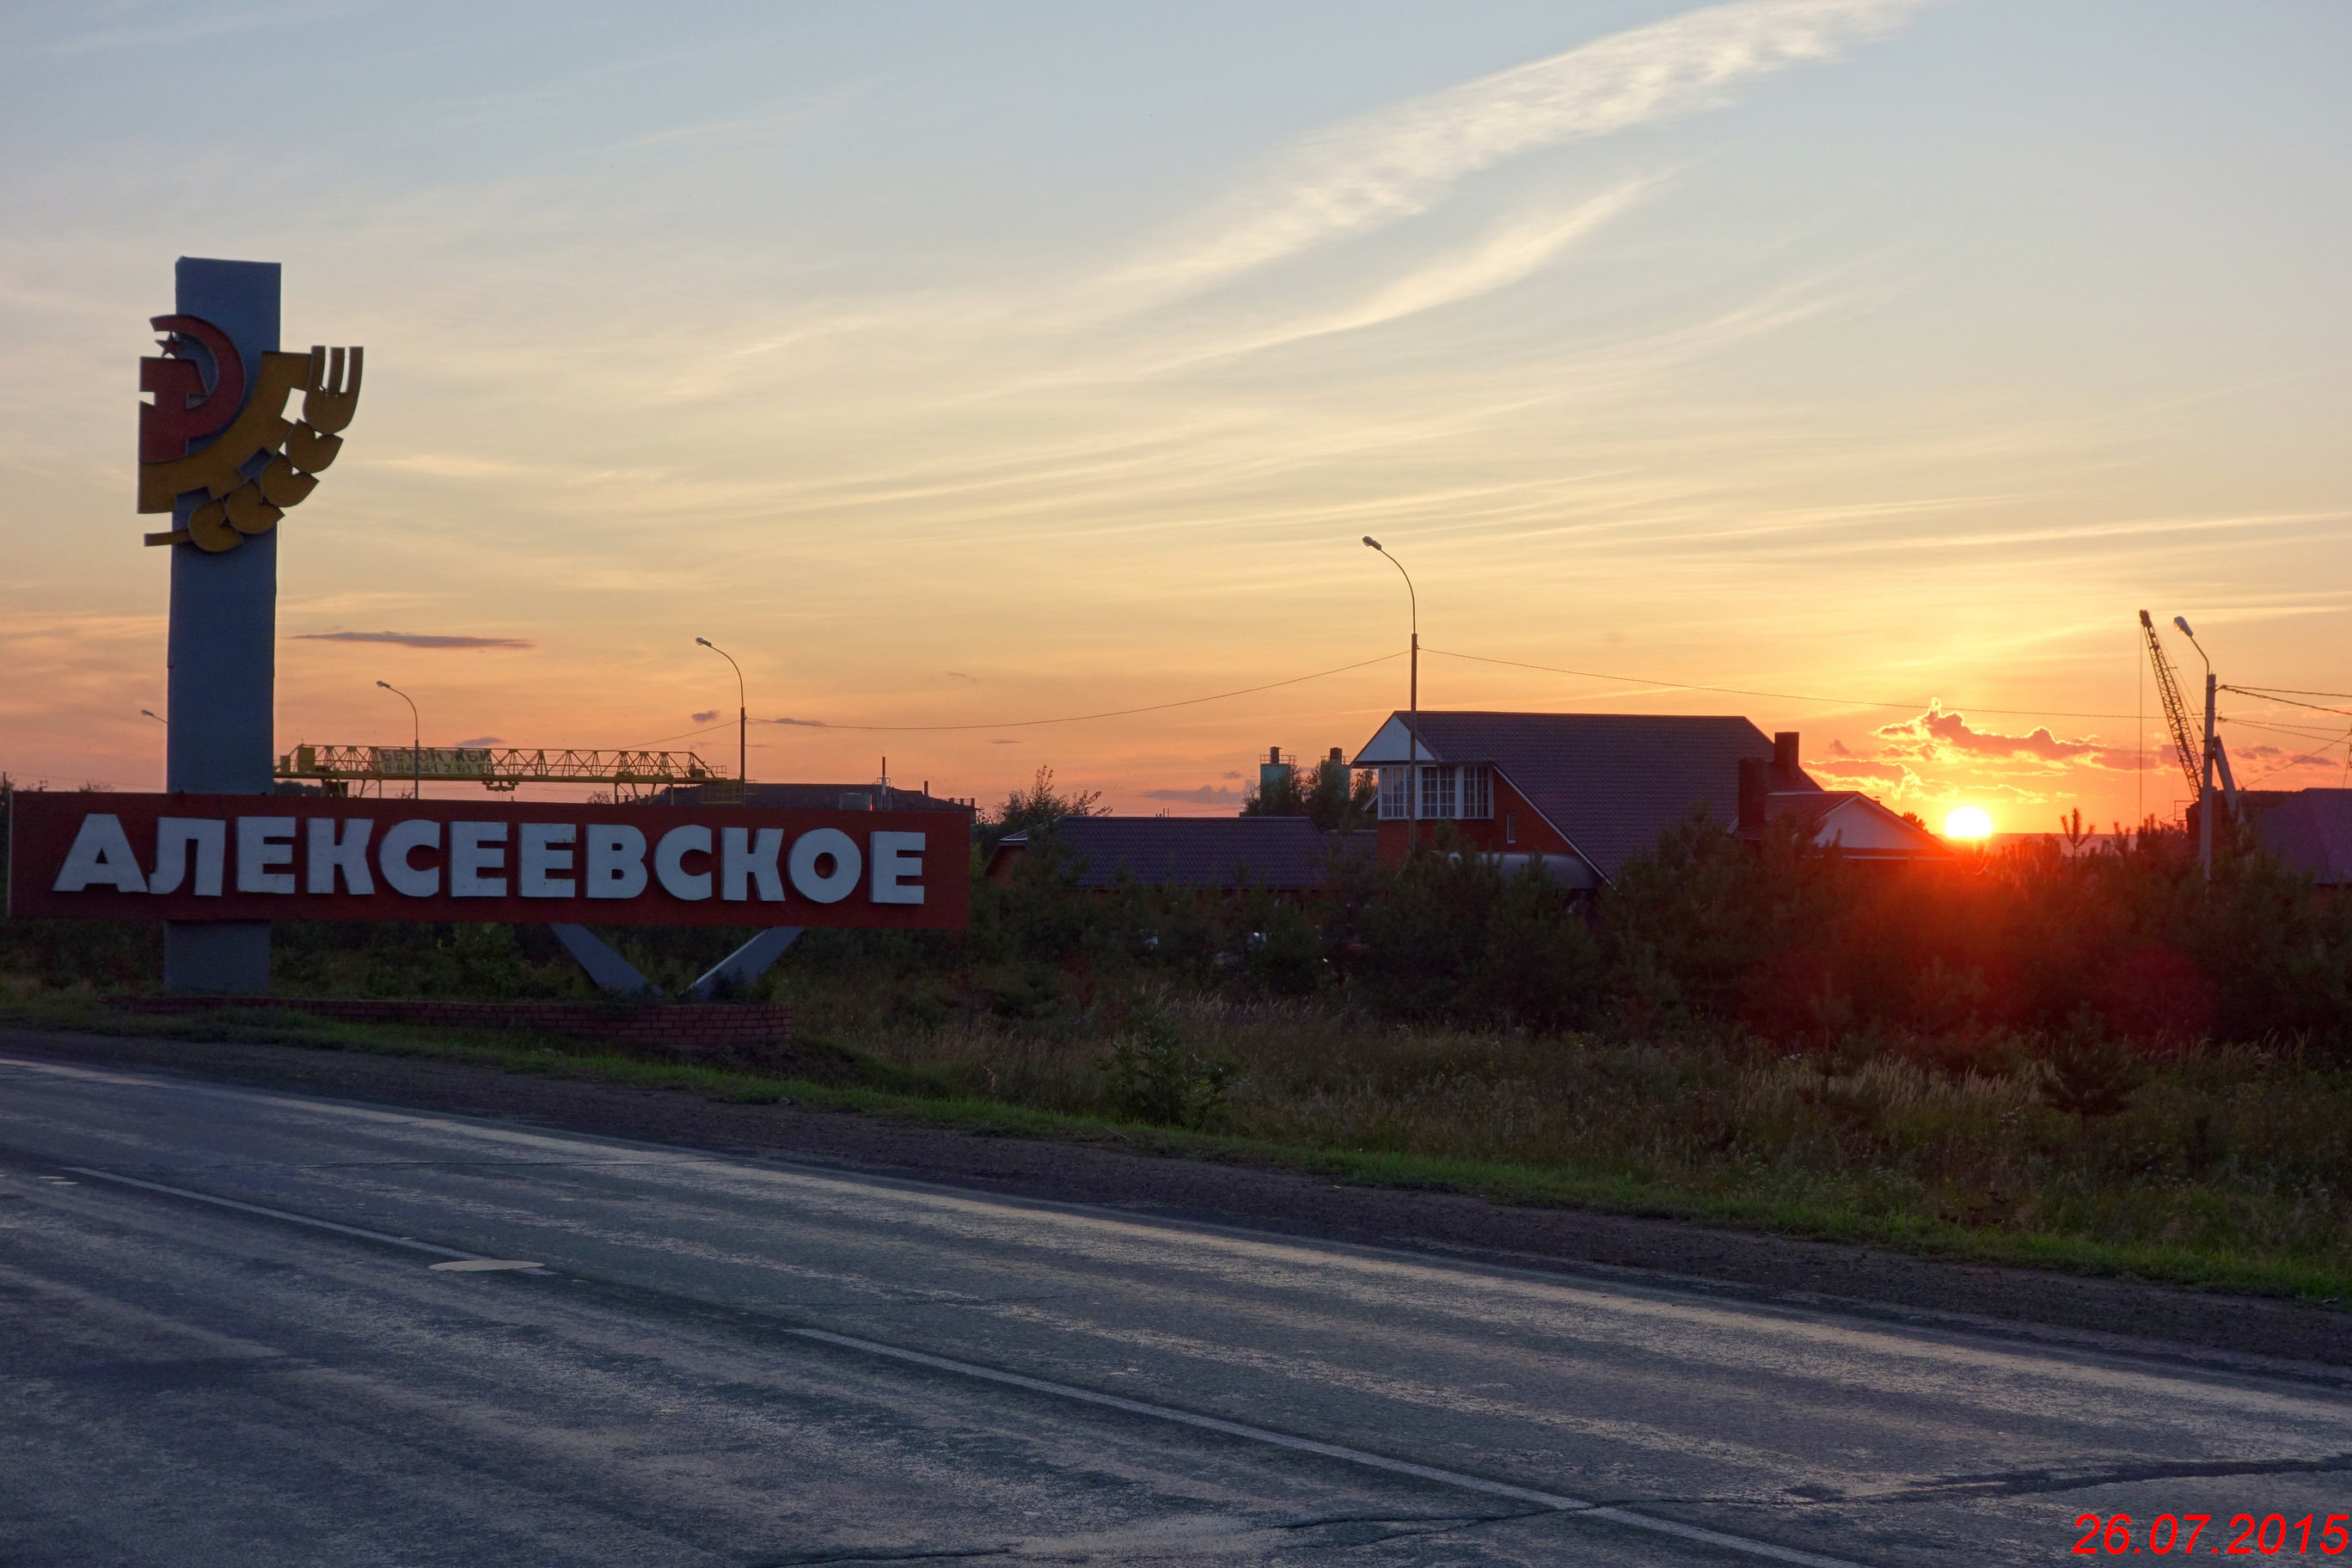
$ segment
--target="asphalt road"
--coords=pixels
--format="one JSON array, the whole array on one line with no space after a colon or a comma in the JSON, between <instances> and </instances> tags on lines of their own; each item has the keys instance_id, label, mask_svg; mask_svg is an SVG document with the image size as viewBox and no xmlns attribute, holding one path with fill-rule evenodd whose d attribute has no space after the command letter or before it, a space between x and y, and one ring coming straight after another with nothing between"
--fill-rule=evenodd
<instances>
[{"instance_id":1,"label":"asphalt road","mask_svg":"<svg viewBox=\"0 0 2352 1568\"><path fill-rule=\"evenodd\" d=\"M2196 1550L2229 1544L2231 1515L2319 1516L2352 1512L2352 1389L2327 1377L1946 1331L987 1194L778 1161L726 1157L137 1074L0 1058L0 1564L771 1564L975 1558L1111 1563L2034 1563L2068 1557L2081 1514L2176 1515L2210 1514Z\"/></svg>"}]
</instances>

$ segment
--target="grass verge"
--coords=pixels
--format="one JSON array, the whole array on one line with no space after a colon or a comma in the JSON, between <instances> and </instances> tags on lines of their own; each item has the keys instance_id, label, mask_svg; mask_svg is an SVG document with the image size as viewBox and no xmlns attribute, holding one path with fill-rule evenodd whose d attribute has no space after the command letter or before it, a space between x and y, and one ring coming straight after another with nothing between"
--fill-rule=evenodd
<instances>
[{"instance_id":1,"label":"grass verge","mask_svg":"<svg viewBox=\"0 0 2352 1568\"><path fill-rule=\"evenodd\" d=\"M151 1016L121 1014L86 995L53 994L0 1003L0 1026L137 1037L297 1046L458 1063L520 1073L691 1093L734 1103L777 1103L886 1118L967 1133L1088 1143L1148 1155L1222 1162L1370 1186L1452 1192L1507 1205L1583 1208L1879 1247L1944 1260L2023 1267L2290 1299L2332 1306L2352 1296L2352 1270L2336 1262L2247 1247L2112 1240L2031 1226L1975 1226L1929 1214L1890 1212L1806 1194L1698 1192L1631 1170L1570 1159L1541 1163L1339 1146L1239 1132L1192 1131L1003 1100L956 1089L948 1080L838 1047L819 1047L824 1077L641 1059L582 1044L503 1032L342 1023L301 1014L298 1003L236 1016Z\"/></svg>"}]
</instances>

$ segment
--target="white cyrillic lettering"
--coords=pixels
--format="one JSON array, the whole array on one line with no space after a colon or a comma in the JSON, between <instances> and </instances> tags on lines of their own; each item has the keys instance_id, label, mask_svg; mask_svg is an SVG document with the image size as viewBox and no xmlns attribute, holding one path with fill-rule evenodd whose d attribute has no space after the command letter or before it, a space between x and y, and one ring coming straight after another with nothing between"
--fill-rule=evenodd
<instances>
[{"instance_id":1,"label":"white cyrillic lettering","mask_svg":"<svg viewBox=\"0 0 2352 1568\"><path fill-rule=\"evenodd\" d=\"M439 892L440 870L437 866L417 868L409 861L410 853L416 848L437 848L441 843L440 823L427 819L409 819L394 826L381 841L378 858L384 882L395 891L410 898L429 898Z\"/></svg>"},{"instance_id":2,"label":"white cyrillic lettering","mask_svg":"<svg viewBox=\"0 0 2352 1568\"><path fill-rule=\"evenodd\" d=\"M630 825L589 825L586 836L586 896L591 899L627 899L635 897L646 888L648 879L644 861L646 841L641 829Z\"/></svg>"},{"instance_id":3,"label":"white cyrillic lettering","mask_svg":"<svg viewBox=\"0 0 2352 1568\"><path fill-rule=\"evenodd\" d=\"M572 871L574 858L570 847L577 837L574 824L524 823L520 826L518 859L518 893L524 898L570 898L575 896L575 881L569 876L557 877L551 873Z\"/></svg>"},{"instance_id":4,"label":"white cyrillic lettering","mask_svg":"<svg viewBox=\"0 0 2352 1568\"><path fill-rule=\"evenodd\" d=\"M453 897L505 897L507 881L503 876L485 877L482 872L501 870L504 866L507 823L458 821L451 825L448 868L449 893Z\"/></svg>"},{"instance_id":5,"label":"white cyrillic lettering","mask_svg":"<svg viewBox=\"0 0 2352 1568\"><path fill-rule=\"evenodd\" d=\"M860 855L854 840L845 833L835 828L817 828L801 836L793 844L787 862L793 887L815 902L831 904L845 898L856 888L861 874ZM830 875L819 876L818 862L829 857L835 864Z\"/></svg>"},{"instance_id":6,"label":"white cyrillic lettering","mask_svg":"<svg viewBox=\"0 0 2352 1568\"><path fill-rule=\"evenodd\" d=\"M148 887L118 816L111 814L86 814L51 889L58 892L79 892L97 883L122 892L146 892Z\"/></svg>"},{"instance_id":7,"label":"white cyrillic lettering","mask_svg":"<svg viewBox=\"0 0 2352 1568\"><path fill-rule=\"evenodd\" d=\"M373 826L373 819L347 819L339 837L336 820L326 816L307 818L306 893L316 895L333 895L338 869L349 894L371 896L375 887L367 864L366 851Z\"/></svg>"},{"instance_id":8,"label":"white cyrillic lettering","mask_svg":"<svg viewBox=\"0 0 2352 1568\"><path fill-rule=\"evenodd\" d=\"M655 851L655 870L661 886L673 896L686 901L702 901L711 897L713 877L709 871L690 874L683 868L683 858L691 852L709 856L712 847L712 835L708 826L684 825L669 830L659 841Z\"/></svg>"},{"instance_id":9,"label":"white cyrillic lettering","mask_svg":"<svg viewBox=\"0 0 2352 1568\"><path fill-rule=\"evenodd\" d=\"M291 871L274 871L271 868L292 865L297 819L290 816L237 817L237 890L241 893L294 893L297 884Z\"/></svg>"},{"instance_id":10,"label":"white cyrillic lettering","mask_svg":"<svg viewBox=\"0 0 2352 1568\"><path fill-rule=\"evenodd\" d=\"M746 901L749 883L757 882L760 901L774 902L785 900L785 891L778 863L782 843L782 829L764 826L755 832L737 826L720 829L721 897L724 901Z\"/></svg>"},{"instance_id":11,"label":"white cyrillic lettering","mask_svg":"<svg viewBox=\"0 0 2352 1568\"><path fill-rule=\"evenodd\" d=\"M159 819L155 867L149 881L149 892L163 896L178 890L186 876L192 846L194 858L194 896L219 897L223 891L227 823L218 818L163 818Z\"/></svg>"},{"instance_id":12,"label":"white cyrillic lettering","mask_svg":"<svg viewBox=\"0 0 2352 1568\"><path fill-rule=\"evenodd\" d=\"M926 844L926 835L919 832L878 831L870 834L871 902L885 905L922 905L926 891L919 882L922 873L921 855Z\"/></svg>"}]
</instances>

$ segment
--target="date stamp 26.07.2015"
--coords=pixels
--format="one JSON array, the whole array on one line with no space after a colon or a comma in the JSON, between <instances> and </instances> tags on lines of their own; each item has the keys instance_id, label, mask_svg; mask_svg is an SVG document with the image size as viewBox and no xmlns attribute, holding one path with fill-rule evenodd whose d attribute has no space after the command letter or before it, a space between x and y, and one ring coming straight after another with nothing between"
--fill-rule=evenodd
<instances>
[{"instance_id":1,"label":"date stamp 26.07.2015","mask_svg":"<svg viewBox=\"0 0 2352 1568\"><path fill-rule=\"evenodd\" d=\"M2141 1526L2127 1513L2105 1516L2086 1512L2074 1519L2074 1527L2084 1531L2072 1549L2074 1555L2194 1552L2201 1548L2210 1555L2341 1555L2352 1542L2352 1515L2337 1513L2325 1515L2306 1514L2293 1521L2282 1513L2228 1515L2226 1525L2206 1534L2215 1516L2202 1513L2158 1513Z\"/></svg>"}]
</instances>

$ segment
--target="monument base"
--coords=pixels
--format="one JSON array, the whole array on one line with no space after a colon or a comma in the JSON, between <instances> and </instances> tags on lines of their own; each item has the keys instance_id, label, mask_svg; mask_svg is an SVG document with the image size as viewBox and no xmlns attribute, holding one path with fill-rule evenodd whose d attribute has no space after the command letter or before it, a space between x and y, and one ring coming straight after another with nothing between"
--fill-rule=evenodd
<instances>
[{"instance_id":1,"label":"monument base","mask_svg":"<svg viewBox=\"0 0 2352 1568\"><path fill-rule=\"evenodd\" d=\"M270 981L270 926L268 921L166 921L163 932L163 983L168 991L230 995L266 995Z\"/></svg>"}]
</instances>

